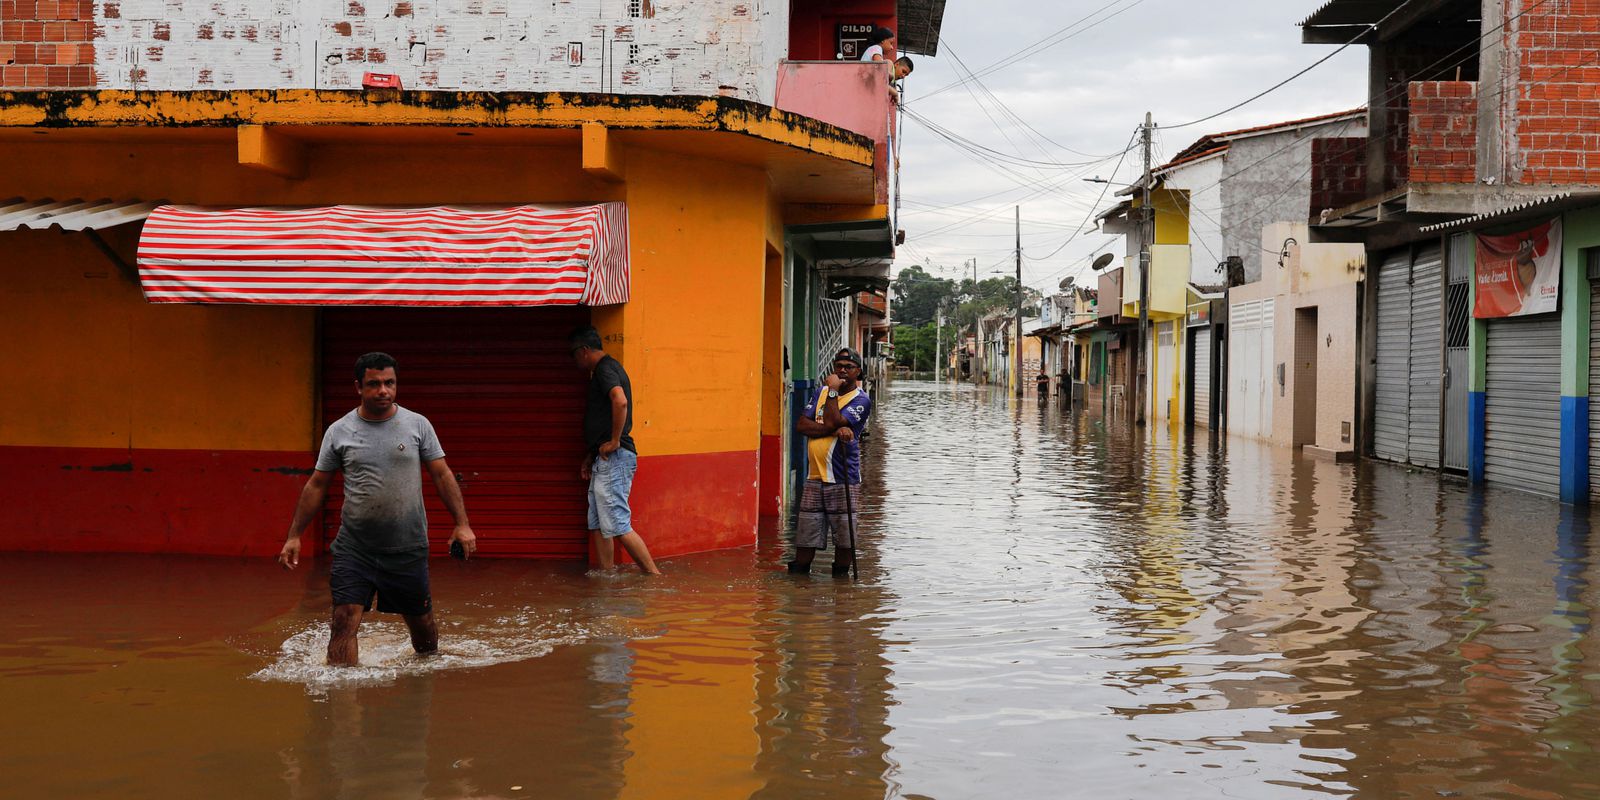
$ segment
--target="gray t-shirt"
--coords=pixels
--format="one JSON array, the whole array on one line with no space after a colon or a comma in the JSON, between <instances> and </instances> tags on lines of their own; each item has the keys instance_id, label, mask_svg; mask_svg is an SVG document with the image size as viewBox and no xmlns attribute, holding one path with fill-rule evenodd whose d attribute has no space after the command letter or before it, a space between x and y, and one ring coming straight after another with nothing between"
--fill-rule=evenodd
<instances>
[{"instance_id":1,"label":"gray t-shirt","mask_svg":"<svg viewBox=\"0 0 1600 800\"><path fill-rule=\"evenodd\" d=\"M340 529L331 549L335 552L373 555L427 551L427 523L421 484L422 464L445 457L431 423L423 416L396 405L395 414L385 421L368 421L353 410L327 428L315 469L344 472L344 499Z\"/></svg>"}]
</instances>

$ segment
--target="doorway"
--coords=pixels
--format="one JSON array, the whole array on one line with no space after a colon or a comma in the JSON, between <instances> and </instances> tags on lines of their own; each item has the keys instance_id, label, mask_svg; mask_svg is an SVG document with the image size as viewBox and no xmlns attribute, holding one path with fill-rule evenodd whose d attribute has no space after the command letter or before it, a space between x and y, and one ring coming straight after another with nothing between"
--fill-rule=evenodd
<instances>
[{"instance_id":1,"label":"doorway","mask_svg":"<svg viewBox=\"0 0 1600 800\"><path fill-rule=\"evenodd\" d=\"M1293 425L1293 446L1316 445L1317 417L1318 308L1314 307L1295 309Z\"/></svg>"},{"instance_id":2,"label":"doorway","mask_svg":"<svg viewBox=\"0 0 1600 800\"><path fill-rule=\"evenodd\" d=\"M430 419L460 485L483 556L561 559L583 558L587 550L586 491L577 469L585 451L581 433L586 383L567 350L566 337L573 328L590 322L588 307L546 307L542 308L328 308L321 312L321 378L324 427L350 412L358 402L352 369L357 356L374 350L388 353L398 360L399 404ZM445 554L453 523L430 481L423 480L432 555ZM343 481L336 479L327 496L323 517L325 546L338 533Z\"/></svg>"}]
</instances>

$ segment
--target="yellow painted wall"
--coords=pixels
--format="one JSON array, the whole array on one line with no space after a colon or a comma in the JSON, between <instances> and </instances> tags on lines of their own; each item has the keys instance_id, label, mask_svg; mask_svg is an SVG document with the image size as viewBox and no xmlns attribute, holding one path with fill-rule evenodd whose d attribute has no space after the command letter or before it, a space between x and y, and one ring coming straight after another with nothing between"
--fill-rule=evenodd
<instances>
[{"instance_id":1,"label":"yellow painted wall","mask_svg":"<svg viewBox=\"0 0 1600 800\"><path fill-rule=\"evenodd\" d=\"M0 392L0 445L123 448L305 451L313 432L314 311L304 308L148 305L135 285L81 234L64 235L53 231L0 232L0 341L6 342L0 360L6 389ZM107 231L107 238L132 261L134 227Z\"/></svg>"},{"instance_id":2,"label":"yellow painted wall","mask_svg":"<svg viewBox=\"0 0 1600 800\"><path fill-rule=\"evenodd\" d=\"M1151 200L1155 210L1156 223L1155 244L1189 244L1189 205L1188 192L1184 190L1157 189L1151 192ZM1136 193L1131 203L1134 208L1142 208L1142 198Z\"/></svg>"}]
</instances>

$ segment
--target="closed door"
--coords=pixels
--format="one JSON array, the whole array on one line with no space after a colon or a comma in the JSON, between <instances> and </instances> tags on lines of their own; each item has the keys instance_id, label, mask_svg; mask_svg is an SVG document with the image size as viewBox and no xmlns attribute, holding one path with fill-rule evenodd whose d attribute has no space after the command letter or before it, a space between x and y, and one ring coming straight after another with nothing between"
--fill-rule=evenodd
<instances>
[{"instance_id":1,"label":"closed door","mask_svg":"<svg viewBox=\"0 0 1600 800\"><path fill-rule=\"evenodd\" d=\"M1192 376L1192 409L1190 419L1194 425L1205 427L1210 425L1211 391L1211 330L1206 327L1190 329L1192 368L1190 372Z\"/></svg>"},{"instance_id":2,"label":"closed door","mask_svg":"<svg viewBox=\"0 0 1600 800\"><path fill-rule=\"evenodd\" d=\"M1485 419L1485 479L1489 484L1516 488L1553 496L1559 493L1560 457L1560 314L1550 313L1526 319L1495 320L1488 325Z\"/></svg>"},{"instance_id":3,"label":"closed door","mask_svg":"<svg viewBox=\"0 0 1600 800\"><path fill-rule=\"evenodd\" d=\"M1176 322L1158 325L1157 338L1157 359L1155 402L1155 413L1157 418L1164 419L1172 416L1172 406L1173 390L1177 373L1177 365L1175 339Z\"/></svg>"},{"instance_id":4,"label":"closed door","mask_svg":"<svg viewBox=\"0 0 1600 800\"><path fill-rule=\"evenodd\" d=\"M1373 449L1376 457L1399 462L1406 462L1409 443L1408 419L1409 409L1411 303L1410 298L1410 252L1402 250L1385 257L1377 270L1376 351Z\"/></svg>"},{"instance_id":5,"label":"closed door","mask_svg":"<svg viewBox=\"0 0 1600 800\"><path fill-rule=\"evenodd\" d=\"M1409 362L1407 405L1407 462L1420 466L1439 467L1440 449L1444 318L1442 256L1440 247L1435 244L1418 249L1411 268Z\"/></svg>"},{"instance_id":6,"label":"closed door","mask_svg":"<svg viewBox=\"0 0 1600 800\"><path fill-rule=\"evenodd\" d=\"M1273 418L1274 400L1280 389L1276 367L1274 333L1275 301L1271 298L1261 301L1258 353L1260 374L1265 378L1260 382L1260 404L1255 433L1259 438L1271 438L1273 431Z\"/></svg>"}]
</instances>

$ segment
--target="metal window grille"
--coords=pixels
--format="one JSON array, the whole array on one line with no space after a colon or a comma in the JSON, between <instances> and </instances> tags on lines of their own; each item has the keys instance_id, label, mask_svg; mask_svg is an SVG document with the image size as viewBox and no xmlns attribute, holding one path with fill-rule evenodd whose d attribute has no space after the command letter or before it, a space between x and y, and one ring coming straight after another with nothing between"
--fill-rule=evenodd
<instances>
[{"instance_id":1,"label":"metal window grille","mask_svg":"<svg viewBox=\"0 0 1600 800\"><path fill-rule=\"evenodd\" d=\"M635 65L639 63L640 47L638 44L630 44L628 47L628 64Z\"/></svg>"},{"instance_id":2,"label":"metal window grille","mask_svg":"<svg viewBox=\"0 0 1600 800\"><path fill-rule=\"evenodd\" d=\"M642 16L642 8L643 0L629 0L628 5L628 16L632 18L638 18Z\"/></svg>"},{"instance_id":3,"label":"metal window grille","mask_svg":"<svg viewBox=\"0 0 1600 800\"><path fill-rule=\"evenodd\" d=\"M1470 283L1454 283L1447 286L1446 293L1447 314L1446 321L1446 348L1467 348L1471 321L1470 296Z\"/></svg>"},{"instance_id":4,"label":"metal window grille","mask_svg":"<svg viewBox=\"0 0 1600 800\"><path fill-rule=\"evenodd\" d=\"M830 367L833 355L846 344L845 333L847 321L847 301L822 298L818 303L816 322L816 352L819 363L824 369Z\"/></svg>"}]
</instances>

